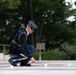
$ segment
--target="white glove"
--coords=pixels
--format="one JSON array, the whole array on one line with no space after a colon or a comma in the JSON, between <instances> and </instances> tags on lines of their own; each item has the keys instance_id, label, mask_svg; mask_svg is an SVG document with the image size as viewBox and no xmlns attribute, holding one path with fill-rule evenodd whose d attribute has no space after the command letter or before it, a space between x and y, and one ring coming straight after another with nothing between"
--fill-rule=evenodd
<instances>
[{"instance_id":1,"label":"white glove","mask_svg":"<svg viewBox=\"0 0 76 75\"><path fill-rule=\"evenodd\" d=\"M32 63L36 63L36 60L32 57L31 59Z\"/></svg>"}]
</instances>

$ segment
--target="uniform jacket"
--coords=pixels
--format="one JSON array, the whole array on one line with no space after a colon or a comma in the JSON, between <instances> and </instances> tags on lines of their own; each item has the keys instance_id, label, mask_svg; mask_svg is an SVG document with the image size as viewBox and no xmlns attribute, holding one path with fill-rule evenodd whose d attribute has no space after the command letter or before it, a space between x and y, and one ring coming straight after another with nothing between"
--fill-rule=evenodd
<instances>
[{"instance_id":1,"label":"uniform jacket","mask_svg":"<svg viewBox=\"0 0 76 75\"><path fill-rule=\"evenodd\" d=\"M13 40L20 45L19 49L25 53L26 51L26 53L29 57L33 57L32 56L27 45L27 37L28 39L27 31L24 29L23 29L19 31L16 35Z\"/></svg>"}]
</instances>

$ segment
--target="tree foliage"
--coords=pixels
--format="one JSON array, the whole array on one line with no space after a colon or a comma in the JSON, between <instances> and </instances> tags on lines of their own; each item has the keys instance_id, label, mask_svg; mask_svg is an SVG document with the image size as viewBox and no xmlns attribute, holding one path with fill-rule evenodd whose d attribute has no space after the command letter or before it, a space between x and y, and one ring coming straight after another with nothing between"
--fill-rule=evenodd
<instances>
[{"instance_id":1,"label":"tree foliage","mask_svg":"<svg viewBox=\"0 0 76 75\"><path fill-rule=\"evenodd\" d=\"M38 27L37 31L35 31L32 37L35 38L30 42L45 42L46 44L46 48L55 48L57 47L64 42L69 42L73 41L74 38L75 40L75 34L76 30L75 28L76 24L75 26L75 21L71 22L67 21L67 18L70 16L75 15L76 11L72 9L70 10L71 5L69 3L68 7L65 3L65 0L0 0L0 32L1 36L0 39L0 43L7 43L9 44L15 35L18 31L22 23L23 25L24 23L25 27L28 21L29 20L33 20L38 26Z\"/></svg>"}]
</instances>

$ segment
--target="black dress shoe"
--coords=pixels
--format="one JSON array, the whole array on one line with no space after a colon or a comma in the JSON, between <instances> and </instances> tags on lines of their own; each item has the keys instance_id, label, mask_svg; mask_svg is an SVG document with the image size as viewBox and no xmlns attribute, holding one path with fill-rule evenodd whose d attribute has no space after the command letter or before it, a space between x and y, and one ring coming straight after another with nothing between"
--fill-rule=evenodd
<instances>
[{"instance_id":1,"label":"black dress shoe","mask_svg":"<svg viewBox=\"0 0 76 75\"><path fill-rule=\"evenodd\" d=\"M20 63L20 66L31 66L31 64L27 63Z\"/></svg>"},{"instance_id":2,"label":"black dress shoe","mask_svg":"<svg viewBox=\"0 0 76 75\"><path fill-rule=\"evenodd\" d=\"M18 65L11 59L10 59L8 60L11 65L16 66Z\"/></svg>"}]
</instances>

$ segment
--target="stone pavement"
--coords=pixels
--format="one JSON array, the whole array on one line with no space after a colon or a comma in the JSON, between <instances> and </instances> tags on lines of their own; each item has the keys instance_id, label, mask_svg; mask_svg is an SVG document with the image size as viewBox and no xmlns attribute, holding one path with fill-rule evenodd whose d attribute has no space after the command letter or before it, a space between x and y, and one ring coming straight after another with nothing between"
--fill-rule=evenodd
<instances>
[{"instance_id":1,"label":"stone pavement","mask_svg":"<svg viewBox=\"0 0 76 75\"><path fill-rule=\"evenodd\" d=\"M37 63L33 63L29 62L33 65L30 67L21 67L17 66L19 67L14 67L9 64L8 61L0 61L0 75L22 75L20 74L25 75L76 75L76 62L74 59L73 61L69 60L63 60L65 61L61 60L62 61L59 60L55 61L57 60L53 60L47 61L48 60L44 60L42 61L37 61Z\"/></svg>"}]
</instances>

